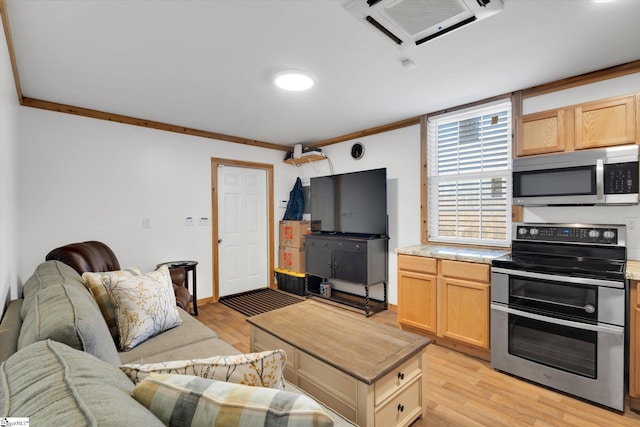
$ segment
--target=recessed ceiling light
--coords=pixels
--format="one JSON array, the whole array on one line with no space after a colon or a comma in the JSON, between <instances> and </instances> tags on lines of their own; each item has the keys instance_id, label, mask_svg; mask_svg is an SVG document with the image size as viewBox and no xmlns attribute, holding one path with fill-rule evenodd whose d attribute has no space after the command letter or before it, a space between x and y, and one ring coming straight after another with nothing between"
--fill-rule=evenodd
<instances>
[{"instance_id":1,"label":"recessed ceiling light","mask_svg":"<svg viewBox=\"0 0 640 427\"><path fill-rule=\"evenodd\" d=\"M279 88L290 91L302 91L310 89L314 84L314 80L308 73L297 70L286 70L276 74L274 81Z\"/></svg>"}]
</instances>

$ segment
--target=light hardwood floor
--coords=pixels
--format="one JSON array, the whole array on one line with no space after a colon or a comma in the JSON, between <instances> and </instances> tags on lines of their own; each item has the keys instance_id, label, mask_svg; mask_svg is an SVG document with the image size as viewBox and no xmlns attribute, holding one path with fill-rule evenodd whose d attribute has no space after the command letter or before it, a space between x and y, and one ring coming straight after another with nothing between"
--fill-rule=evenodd
<instances>
[{"instance_id":1,"label":"light hardwood floor","mask_svg":"<svg viewBox=\"0 0 640 427\"><path fill-rule=\"evenodd\" d=\"M427 347L428 363L426 373L428 386L426 396L429 415L427 419L417 420L412 426L492 426L581 426L605 427L614 426L640 426L640 415L627 409L622 415L495 371L484 361L432 344ZM217 303L199 305L198 320L213 329L225 340L241 351L249 353L249 326L244 315ZM369 317L370 321L397 327L395 311L385 311ZM353 312L354 316L364 316Z\"/></svg>"}]
</instances>

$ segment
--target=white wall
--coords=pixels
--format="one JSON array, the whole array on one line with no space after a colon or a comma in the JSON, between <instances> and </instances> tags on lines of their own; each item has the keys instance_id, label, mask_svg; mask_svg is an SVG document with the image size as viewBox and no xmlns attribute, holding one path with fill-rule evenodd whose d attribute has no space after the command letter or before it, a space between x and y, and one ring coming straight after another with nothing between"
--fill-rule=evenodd
<instances>
[{"instance_id":1,"label":"white wall","mask_svg":"<svg viewBox=\"0 0 640 427\"><path fill-rule=\"evenodd\" d=\"M274 194L277 200L287 199L297 174L307 183L309 177L386 167L388 176L389 246L389 303L397 304L396 248L420 243L420 129L418 125L324 147L329 160L296 167L282 164L283 152L253 147L22 107L19 111L18 144L2 141L3 154L18 148L18 161L9 161L4 154L1 162L2 206L7 206L19 195L19 221L16 212L0 211L0 244L5 253L16 253L16 237L10 237L19 222L20 260L18 267L18 282L24 282L50 249L66 243L91 239L102 240L112 247L123 265L139 265L144 269L153 269L158 262L186 258L198 260L198 297L212 296L211 227L184 227L184 217L211 216L210 157L218 157L274 164L275 173ZM524 107L527 113L579 102L638 91L640 75L621 78L527 100ZM524 221L619 223L630 217L640 218L640 206L626 207L529 208L524 211ZM640 259L640 228L630 231L629 259ZM3 257L0 266L2 293L7 293L11 265L17 264ZM353 160L348 152L355 141L365 144L365 156L359 160ZM285 211L276 204L274 228ZM16 132L5 123L0 123L4 135ZM151 218L151 229L142 228L142 218ZM18 183L4 190L18 170ZM0 120L5 118L6 103L3 98ZM339 284L352 291L362 291L344 284ZM377 298L381 295L372 289L372 296Z\"/></svg>"},{"instance_id":2,"label":"white wall","mask_svg":"<svg viewBox=\"0 0 640 427\"><path fill-rule=\"evenodd\" d=\"M587 206L583 207L532 207L523 209L523 218L525 222L544 222L610 224L627 224L627 255L628 259L640 260L640 206ZM527 114L610 97L624 95L640 91L640 73L629 75L539 96L525 100L523 104L523 113ZM635 225L632 229L629 225L628 218L634 218Z\"/></svg>"},{"instance_id":3,"label":"white wall","mask_svg":"<svg viewBox=\"0 0 640 427\"><path fill-rule=\"evenodd\" d=\"M181 259L198 260L198 299L212 296L212 226L185 226L185 217L211 217L211 158L215 157L274 164L274 194L288 194L295 180L295 170L282 162L284 152L219 141L24 107L19 118L18 192L19 196L21 258L18 273L23 283L51 249L69 243L90 240L101 240L112 248L123 267L137 265L149 272L160 262ZM143 228L143 218L150 218L151 228ZM277 210L274 227L282 215Z\"/></svg>"},{"instance_id":4,"label":"white wall","mask_svg":"<svg viewBox=\"0 0 640 427\"><path fill-rule=\"evenodd\" d=\"M390 303L397 304L397 257L395 253L396 248L420 243L420 125L413 126L350 141L323 147L323 151L330 160L306 164L296 169L305 184L311 177L387 167L387 189L389 224L389 257L388 274L389 278L388 297ZM355 141L363 143L365 150L364 157L355 161L350 155L350 148ZM342 283L334 284L335 288L362 294L362 288ZM381 287L371 287L371 297L382 299Z\"/></svg>"},{"instance_id":5,"label":"white wall","mask_svg":"<svg viewBox=\"0 0 640 427\"><path fill-rule=\"evenodd\" d=\"M19 107L5 38L1 36L0 49L0 317L8 301L19 296L17 273L18 256L19 250L17 230L18 226L17 179L17 151L16 124ZM0 21L0 32L4 31Z\"/></svg>"}]
</instances>

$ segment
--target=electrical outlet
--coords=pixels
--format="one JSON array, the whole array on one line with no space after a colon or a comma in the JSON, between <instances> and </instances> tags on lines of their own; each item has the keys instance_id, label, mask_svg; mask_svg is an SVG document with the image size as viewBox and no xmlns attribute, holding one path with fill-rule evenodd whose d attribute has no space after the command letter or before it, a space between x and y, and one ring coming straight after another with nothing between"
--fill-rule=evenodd
<instances>
[{"instance_id":1,"label":"electrical outlet","mask_svg":"<svg viewBox=\"0 0 640 427\"><path fill-rule=\"evenodd\" d=\"M186 217L185 220L185 226L193 226L193 218L191 217Z\"/></svg>"},{"instance_id":2,"label":"electrical outlet","mask_svg":"<svg viewBox=\"0 0 640 427\"><path fill-rule=\"evenodd\" d=\"M210 221L208 217L201 217L199 221L199 225L202 226L206 226L210 225Z\"/></svg>"},{"instance_id":3,"label":"electrical outlet","mask_svg":"<svg viewBox=\"0 0 640 427\"><path fill-rule=\"evenodd\" d=\"M282 209L286 209L288 204L288 200L284 200L280 199L282 200L278 200L278 207Z\"/></svg>"},{"instance_id":4,"label":"electrical outlet","mask_svg":"<svg viewBox=\"0 0 640 427\"><path fill-rule=\"evenodd\" d=\"M151 228L151 222L150 218L143 218L143 228Z\"/></svg>"},{"instance_id":5,"label":"electrical outlet","mask_svg":"<svg viewBox=\"0 0 640 427\"><path fill-rule=\"evenodd\" d=\"M639 218L635 217L625 217L624 220L626 226L628 231L632 231L636 228Z\"/></svg>"}]
</instances>

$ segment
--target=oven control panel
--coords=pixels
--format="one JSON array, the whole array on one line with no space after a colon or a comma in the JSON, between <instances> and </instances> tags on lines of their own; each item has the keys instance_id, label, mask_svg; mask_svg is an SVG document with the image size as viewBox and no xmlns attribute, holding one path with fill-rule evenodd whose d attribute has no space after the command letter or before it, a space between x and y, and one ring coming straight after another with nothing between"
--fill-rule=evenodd
<instances>
[{"instance_id":1,"label":"oven control panel","mask_svg":"<svg viewBox=\"0 0 640 427\"><path fill-rule=\"evenodd\" d=\"M559 224L555 225L543 224L527 224L519 223L514 225L513 240L526 241L539 241L612 245L617 246L624 245L626 230L624 225L593 225L571 224Z\"/></svg>"}]
</instances>

